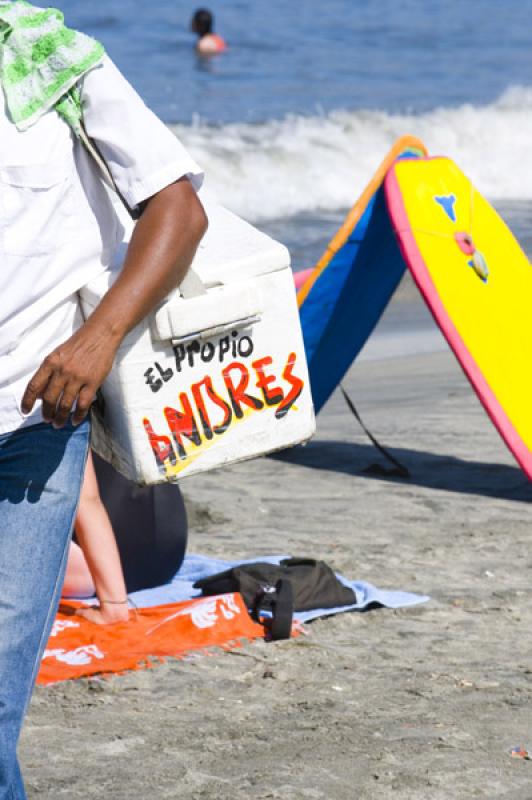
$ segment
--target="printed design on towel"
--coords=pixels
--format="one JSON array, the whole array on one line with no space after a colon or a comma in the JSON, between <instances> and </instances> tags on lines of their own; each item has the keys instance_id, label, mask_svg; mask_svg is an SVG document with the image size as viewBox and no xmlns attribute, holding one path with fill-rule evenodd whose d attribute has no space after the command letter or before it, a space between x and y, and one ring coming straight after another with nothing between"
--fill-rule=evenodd
<instances>
[{"instance_id":1,"label":"printed design on towel","mask_svg":"<svg viewBox=\"0 0 532 800\"><path fill-rule=\"evenodd\" d=\"M91 664L94 658L102 660L105 656L96 645L83 645L71 651L67 651L64 649L57 649L45 650L42 660L54 658L58 661L72 666L85 665Z\"/></svg>"},{"instance_id":2,"label":"printed design on towel","mask_svg":"<svg viewBox=\"0 0 532 800\"><path fill-rule=\"evenodd\" d=\"M157 395L163 388L161 408L165 429L154 423L152 413L143 417L143 424L158 470L167 478L177 475L227 433L256 414L271 410L273 419L279 422L293 409L305 386L305 381L298 376L297 353L288 351L280 361L271 355L258 352L252 335L243 335L234 330L230 335L211 340L194 339L187 343L178 343L173 346L175 364L155 362L143 374L146 385L152 393ZM175 388L172 404L168 403L168 391Z\"/></svg>"},{"instance_id":3,"label":"printed design on towel","mask_svg":"<svg viewBox=\"0 0 532 800\"><path fill-rule=\"evenodd\" d=\"M182 609L170 615L161 621L153 628L145 632L147 636L151 635L162 626L179 617L188 616L193 625L199 629L213 628L216 625L222 615L225 620L231 620L237 615L241 613L241 610L235 601L232 594L209 597L193 602L190 607Z\"/></svg>"},{"instance_id":4,"label":"printed design on towel","mask_svg":"<svg viewBox=\"0 0 532 800\"><path fill-rule=\"evenodd\" d=\"M80 623L68 620L64 620L56 619L54 622L51 633L50 634L50 638L54 638L64 631L70 628L80 628Z\"/></svg>"}]
</instances>

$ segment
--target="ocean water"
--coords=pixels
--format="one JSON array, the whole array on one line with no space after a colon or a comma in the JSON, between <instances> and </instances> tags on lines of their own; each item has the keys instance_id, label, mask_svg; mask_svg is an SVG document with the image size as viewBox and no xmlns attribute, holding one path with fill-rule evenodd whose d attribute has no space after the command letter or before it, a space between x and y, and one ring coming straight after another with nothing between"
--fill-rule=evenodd
<instances>
[{"instance_id":1,"label":"ocean water","mask_svg":"<svg viewBox=\"0 0 532 800\"><path fill-rule=\"evenodd\" d=\"M159 0L155 5L131 0L106 0L105 4L89 4L84 0L59 0L69 22L100 38L113 58L149 104L180 137L207 171L206 189L233 210L270 231L291 247L295 269L311 265L396 138L408 132L422 138L431 153L451 156L501 212L529 253L532 247L532 0L468 0L403 0L402 4L388 0L306 0L297 4L279 0L213 0L217 31L227 39L229 51L205 60L196 56L188 23L195 6L183 0Z\"/></svg>"}]
</instances>

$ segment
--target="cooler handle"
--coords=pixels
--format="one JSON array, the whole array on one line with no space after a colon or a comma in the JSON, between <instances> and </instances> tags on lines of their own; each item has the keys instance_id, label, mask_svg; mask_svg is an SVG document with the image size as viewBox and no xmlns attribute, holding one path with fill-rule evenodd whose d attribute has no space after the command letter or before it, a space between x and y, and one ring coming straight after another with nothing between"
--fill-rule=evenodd
<instances>
[{"instance_id":1,"label":"cooler handle","mask_svg":"<svg viewBox=\"0 0 532 800\"><path fill-rule=\"evenodd\" d=\"M176 296L162 306L152 319L151 326L153 338L159 341L182 341L197 338L206 339L228 330L239 329L256 323L261 318L263 311L262 293L253 280L242 284L231 284L210 289L195 298L193 303L191 298L185 299Z\"/></svg>"},{"instance_id":2,"label":"cooler handle","mask_svg":"<svg viewBox=\"0 0 532 800\"><path fill-rule=\"evenodd\" d=\"M236 330L248 327L259 322L261 318L259 315L253 315L226 324L203 329L194 333L187 334L186 336L175 337L171 339L172 345L185 344L196 339L205 340L226 334Z\"/></svg>"},{"instance_id":3,"label":"cooler handle","mask_svg":"<svg viewBox=\"0 0 532 800\"><path fill-rule=\"evenodd\" d=\"M193 270L190 266L179 286L179 290L183 299L188 299L207 294L207 290L203 282L197 273Z\"/></svg>"}]
</instances>

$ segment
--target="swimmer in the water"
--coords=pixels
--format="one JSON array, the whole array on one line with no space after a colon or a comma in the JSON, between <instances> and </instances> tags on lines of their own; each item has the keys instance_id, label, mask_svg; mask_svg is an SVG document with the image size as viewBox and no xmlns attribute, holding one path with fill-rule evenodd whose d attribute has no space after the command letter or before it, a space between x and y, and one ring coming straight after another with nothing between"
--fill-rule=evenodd
<instances>
[{"instance_id":1,"label":"swimmer in the water","mask_svg":"<svg viewBox=\"0 0 532 800\"><path fill-rule=\"evenodd\" d=\"M202 55L210 55L224 52L227 48L226 43L222 37L213 32L214 20L212 13L208 10L203 8L197 10L194 14L191 21L191 30L198 35L198 39L196 46L196 50Z\"/></svg>"}]
</instances>

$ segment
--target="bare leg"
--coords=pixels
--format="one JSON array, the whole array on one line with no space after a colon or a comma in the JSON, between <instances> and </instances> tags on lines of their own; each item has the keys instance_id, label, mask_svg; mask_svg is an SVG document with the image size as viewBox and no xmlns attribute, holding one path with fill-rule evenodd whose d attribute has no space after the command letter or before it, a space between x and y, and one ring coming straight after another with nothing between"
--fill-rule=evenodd
<instances>
[{"instance_id":1,"label":"bare leg","mask_svg":"<svg viewBox=\"0 0 532 800\"><path fill-rule=\"evenodd\" d=\"M89 453L75 526L77 540L93 580L96 594L99 600L99 607L80 610L80 614L91 621L100 624L125 621L129 618L126 588L119 554L111 524L100 497L92 458Z\"/></svg>"}]
</instances>

